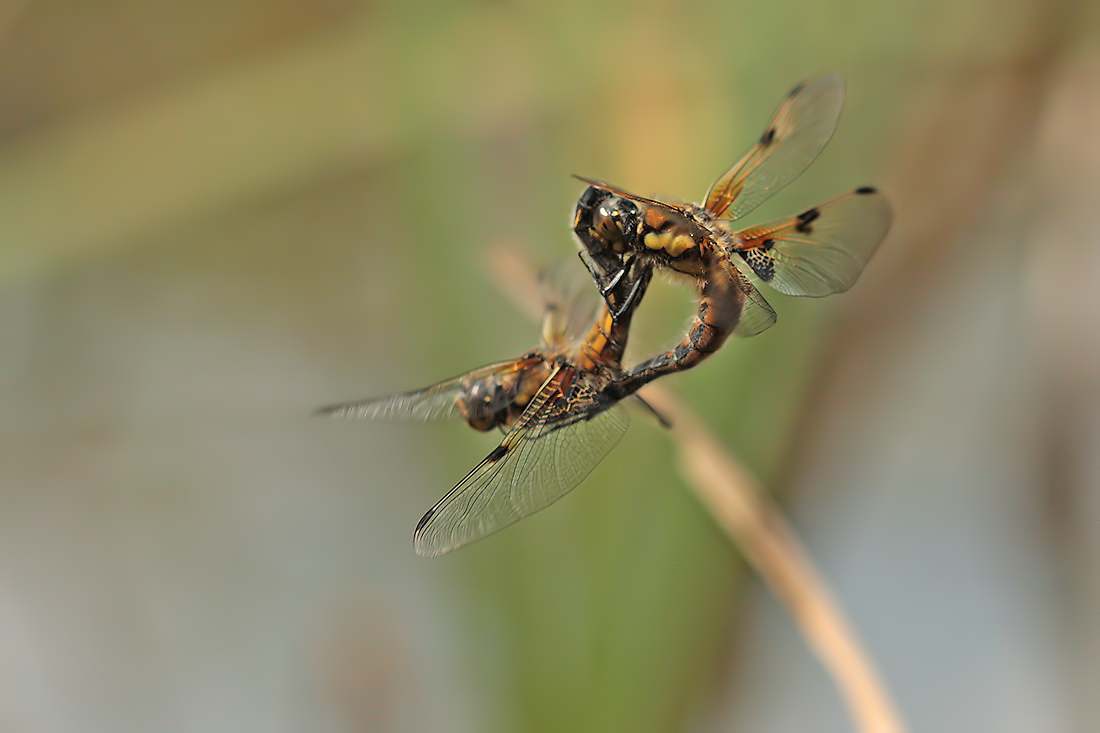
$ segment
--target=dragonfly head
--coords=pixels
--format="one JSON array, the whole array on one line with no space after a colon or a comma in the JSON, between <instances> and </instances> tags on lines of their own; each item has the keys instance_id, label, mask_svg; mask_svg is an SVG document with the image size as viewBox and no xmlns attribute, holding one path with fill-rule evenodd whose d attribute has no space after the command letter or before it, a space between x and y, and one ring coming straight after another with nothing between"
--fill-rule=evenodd
<instances>
[{"instance_id":1,"label":"dragonfly head","mask_svg":"<svg viewBox=\"0 0 1100 733\"><path fill-rule=\"evenodd\" d=\"M639 220L639 212L637 206L631 201L598 186L590 185L582 194L577 205L574 223L574 229L590 253L594 255L604 253L609 249L616 253L621 253L627 249L627 242L631 232L635 231Z\"/></svg>"},{"instance_id":2,"label":"dragonfly head","mask_svg":"<svg viewBox=\"0 0 1100 733\"><path fill-rule=\"evenodd\" d=\"M505 423L507 419L507 404L514 396L514 387L495 376L490 378L475 381L468 386L459 403L460 409L471 427L479 431L489 431Z\"/></svg>"}]
</instances>

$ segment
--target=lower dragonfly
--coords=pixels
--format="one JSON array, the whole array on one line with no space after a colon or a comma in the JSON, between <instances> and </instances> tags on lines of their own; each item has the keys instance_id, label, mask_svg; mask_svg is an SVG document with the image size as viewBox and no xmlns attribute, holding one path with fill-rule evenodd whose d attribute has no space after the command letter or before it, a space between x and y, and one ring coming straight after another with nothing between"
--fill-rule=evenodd
<instances>
[{"instance_id":1,"label":"lower dragonfly","mask_svg":"<svg viewBox=\"0 0 1100 733\"><path fill-rule=\"evenodd\" d=\"M491 364L430 387L411 392L322 407L318 413L337 417L435 420L462 417L476 430L487 431L498 427L506 432L500 443L421 518L414 532L414 548L421 556L437 556L491 534L553 503L579 484L623 436L629 423L628 412L607 389L622 373L621 364L634 307L619 308L619 303L639 303L652 275L650 268L639 268L607 291L606 300L619 310L615 318L605 303L594 324L590 321L594 308L583 312L575 297L570 305L560 292L549 298L542 323L542 346L513 360ZM582 311L591 324L584 337Z\"/></svg>"}]
</instances>

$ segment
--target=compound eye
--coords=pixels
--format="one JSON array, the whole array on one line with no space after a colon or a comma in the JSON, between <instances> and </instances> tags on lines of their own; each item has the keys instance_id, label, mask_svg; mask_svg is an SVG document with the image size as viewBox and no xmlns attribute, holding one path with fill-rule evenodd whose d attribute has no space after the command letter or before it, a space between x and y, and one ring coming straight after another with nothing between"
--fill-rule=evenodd
<instances>
[{"instance_id":1,"label":"compound eye","mask_svg":"<svg viewBox=\"0 0 1100 733\"><path fill-rule=\"evenodd\" d=\"M619 199L616 213L621 228L625 230L631 226L633 222L636 222L639 215L638 209L634 203L627 199Z\"/></svg>"},{"instance_id":2,"label":"compound eye","mask_svg":"<svg viewBox=\"0 0 1100 733\"><path fill-rule=\"evenodd\" d=\"M607 192L594 186L588 186L582 194L579 200L579 205L588 208L592 208L597 202L606 197Z\"/></svg>"},{"instance_id":3,"label":"compound eye","mask_svg":"<svg viewBox=\"0 0 1100 733\"><path fill-rule=\"evenodd\" d=\"M603 238L614 241L620 240L623 235L622 223L620 212L609 204L609 202L605 202L596 209L593 221L593 227L599 234Z\"/></svg>"}]
</instances>

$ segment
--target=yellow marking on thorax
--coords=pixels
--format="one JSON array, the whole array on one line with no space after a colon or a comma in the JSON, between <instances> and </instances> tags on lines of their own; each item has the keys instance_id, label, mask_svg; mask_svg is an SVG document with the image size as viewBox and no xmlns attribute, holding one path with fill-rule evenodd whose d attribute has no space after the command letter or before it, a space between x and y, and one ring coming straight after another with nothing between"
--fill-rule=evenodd
<instances>
[{"instance_id":1,"label":"yellow marking on thorax","mask_svg":"<svg viewBox=\"0 0 1100 733\"><path fill-rule=\"evenodd\" d=\"M683 233L677 233L674 229L663 232L651 232L646 234L643 239L645 246L653 250L663 250L673 257L677 257L695 246L694 240L688 235Z\"/></svg>"},{"instance_id":2,"label":"yellow marking on thorax","mask_svg":"<svg viewBox=\"0 0 1100 733\"><path fill-rule=\"evenodd\" d=\"M648 207L643 214L645 226L653 230L644 235L643 242L646 247L653 250L663 250L673 257L678 257L686 251L695 247L695 242L689 234L682 218L656 207Z\"/></svg>"}]
</instances>

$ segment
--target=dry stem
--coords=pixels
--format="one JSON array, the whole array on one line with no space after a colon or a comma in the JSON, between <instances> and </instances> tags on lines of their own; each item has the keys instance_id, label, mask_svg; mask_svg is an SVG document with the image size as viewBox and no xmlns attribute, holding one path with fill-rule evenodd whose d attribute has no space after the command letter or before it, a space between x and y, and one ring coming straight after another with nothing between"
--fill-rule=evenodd
<instances>
[{"instance_id":1,"label":"dry stem","mask_svg":"<svg viewBox=\"0 0 1100 733\"><path fill-rule=\"evenodd\" d=\"M728 452L692 410L659 385L648 386L644 398L671 420L682 474L714 519L790 612L810 647L815 651L843 694L859 731L867 733L901 733L906 729L883 683L828 588L777 506L770 501L757 480Z\"/></svg>"},{"instance_id":2,"label":"dry stem","mask_svg":"<svg viewBox=\"0 0 1100 733\"><path fill-rule=\"evenodd\" d=\"M838 686L861 733L904 733L906 728L877 672L789 524L752 474L732 456L696 414L661 385L651 384L644 389L645 398L674 424L670 433L677 444L681 473L713 518L790 612L809 646L814 650ZM541 316L541 305L532 297L538 290L530 267L510 248L500 247L493 250L489 268L503 291L517 304L536 318Z\"/></svg>"}]
</instances>

